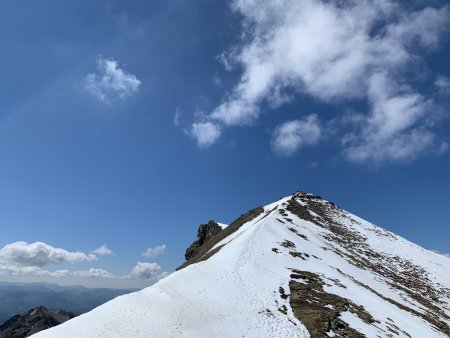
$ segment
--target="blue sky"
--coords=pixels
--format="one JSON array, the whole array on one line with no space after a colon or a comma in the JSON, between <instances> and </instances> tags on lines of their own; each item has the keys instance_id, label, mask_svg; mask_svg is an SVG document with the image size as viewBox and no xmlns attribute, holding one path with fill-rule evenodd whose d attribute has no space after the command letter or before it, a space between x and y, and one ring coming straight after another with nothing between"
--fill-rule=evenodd
<instances>
[{"instance_id":1,"label":"blue sky","mask_svg":"<svg viewBox=\"0 0 450 338\"><path fill-rule=\"evenodd\" d=\"M45 281L96 286L145 286L181 265L185 248L194 240L198 224L213 219L227 223L249 209L302 189L322 196L360 216L427 248L449 254L450 185L449 126L450 80L449 57L450 15L444 1L349 1L337 6L325 1L269 1L233 0L226 2L194 1L49 1L0 3L0 36L3 48L0 57L0 224L0 280Z\"/></svg>"}]
</instances>

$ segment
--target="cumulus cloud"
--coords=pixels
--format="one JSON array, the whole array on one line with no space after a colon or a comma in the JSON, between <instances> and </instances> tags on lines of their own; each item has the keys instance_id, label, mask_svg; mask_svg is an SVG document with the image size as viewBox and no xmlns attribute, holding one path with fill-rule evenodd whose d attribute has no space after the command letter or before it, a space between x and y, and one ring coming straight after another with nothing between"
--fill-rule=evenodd
<instances>
[{"instance_id":1,"label":"cumulus cloud","mask_svg":"<svg viewBox=\"0 0 450 338\"><path fill-rule=\"evenodd\" d=\"M117 275L111 272L101 268L91 268L83 270L77 270L61 269L52 271L36 266L25 266L0 262L0 278L7 281L32 282L44 282L57 283L63 285L84 285L90 287L124 287L131 288L139 287L139 288L148 286L157 281L167 276L168 272L161 272L160 266L155 263L146 263L138 262L129 274L123 275Z\"/></svg>"},{"instance_id":2,"label":"cumulus cloud","mask_svg":"<svg viewBox=\"0 0 450 338\"><path fill-rule=\"evenodd\" d=\"M153 248L151 247L147 248L145 252L142 253L142 256L147 257L155 257L160 255L164 253L166 248L166 245L164 244L162 245L158 245Z\"/></svg>"},{"instance_id":3,"label":"cumulus cloud","mask_svg":"<svg viewBox=\"0 0 450 338\"><path fill-rule=\"evenodd\" d=\"M215 143L218 138L219 138L221 134L221 130L219 125L212 122L208 121L206 122L196 122L192 124L191 134L196 138L198 146L201 148L205 148Z\"/></svg>"},{"instance_id":4,"label":"cumulus cloud","mask_svg":"<svg viewBox=\"0 0 450 338\"><path fill-rule=\"evenodd\" d=\"M132 269L131 273L127 276L130 278L149 279L155 278L161 267L156 263L138 262L136 266Z\"/></svg>"},{"instance_id":5,"label":"cumulus cloud","mask_svg":"<svg viewBox=\"0 0 450 338\"><path fill-rule=\"evenodd\" d=\"M5 245L0 251L0 260L18 264L24 266L32 266L41 267L49 264L72 263L77 263L85 261L91 261L96 260L96 256L93 254L88 254L78 251L74 252L70 252L61 248L55 248L45 243L41 242L28 243L26 242L16 242Z\"/></svg>"},{"instance_id":6,"label":"cumulus cloud","mask_svg":"<svg viewBox=\"0 0 450 338\"><path fill-rule=\"evenodd\" d=\"M98 256L114 255L112 254L114 254L112 250L108 248L106 244L103 244L103 245L93 251L94 254Z\"/></svg>"},{"instance_id":7,"label":"cumulus cloud","mask_svg":"<svg viewBox=\"0 0 450 338\"><path fill-rule=\"evenodd\" d=\"M137 92L142 82L134 75L127 72L120 68L117 60L99 58L97 61L97 73L89 73L83 80L85 90L87 91L96 97L101 101L108 103L112 102L118 99L124 100Z\"/></svg>"},{"instance_id":8,"label":"cumulus cloud","mask_svg":"<svg viewBox=\"0 0 450 338\"><path fill-rule=\"evenodd\" d=\"M301 147L305 145L309 145L316 144L319 140L321 136L321 129L318 118L316 114L311 114L303 119L299 119L285 122L282 124L276 127L272 137L272 147L274 151L282 155L291 155Z\"/></svg>"},{"instance_id":9,"label":"cumulus cloud","mask_svg":"<svg viewBox=\"0 0 450 338\"><path fill-rule=\"evenodd\" d=\"M0 264L0 275L9 276L43 276L49 273L48 271L43 270L40 268L36 266L19 266L3 264Z\"/></svg>"},{"instance_id":10,"label":"cumulus cloud","mask_svg":"<svg viewBox=\"0 0 450 338\"><path fill-rule=\"evenodd\" d=\"M434 118L433 102L415 89L415 82L407 73L421 58L423 54L438 49L441 36L449 26L450 10L446 7L429 7L413 10L396 1L384 0L351 0L347 1L289 0L274 1L270 0L231 0L232 9L244 18L244 31L242 44L231 52L222 54L220 58L227 67L237 64L242 71L239 82L215 109L191 126L201 135L210 133L201 131L200 126L218 131L225 126L249 125L259 117L262 107L277 107L288 102L298 95L305 95L326 103L342 102L346 103L367 101L369 108L355 133L345 136L347 142L343 142L344 154L349 160L357 162L412 159L439 143L429 120ZM219 131L197 143L203 147L212 145L221 136ZM437 85L443 85L444 81L438 81ZM391 144L390 149L383 149Z\"/></svg>"},{"instance_id":11,"label":"cumulus cloud","mask_svg":"<svg viewBox=\"0 0 450 338\"><path fill-rule=\"evenodd\" d=\"M126 274L115 274L102 268L94 267L82 270L68 269L62 269L54 270L45 268L49 264L78 263L97 260L97 256L114 254L105 244L101 246L91 254L87 254L80 252L72 252L59 248L55 248L45 243L39 242L32 243L22 242L14 242L6 245L0 249L0 276L4 279L11 281L31 281L54 282L71 285L75 283L82 285L93 286L116 285L121 287L125 286L134 287L148 286L149 284L167 276L167 272L161 272L161 267L158 263L139 262L133 267L130 273ZM149 248L141 254L147 257L155 257L163 253L166 247L165 245L158 245L153 248Z\"/></svg>"}]
</instances>

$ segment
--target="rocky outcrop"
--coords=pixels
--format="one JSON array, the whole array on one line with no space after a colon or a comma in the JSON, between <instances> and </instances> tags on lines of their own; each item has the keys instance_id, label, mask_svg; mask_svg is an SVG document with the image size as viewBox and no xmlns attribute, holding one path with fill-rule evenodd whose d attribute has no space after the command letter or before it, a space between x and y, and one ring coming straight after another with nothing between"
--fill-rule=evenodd
<instances>
[{"instance_id":1,"label":"rocky outcrop","mask_svg":"<svg viewBox=\"0 0 450 338\"><path fill-rule=\"evenodd\" d=\"M220 227L215 221L211 221L207 224L200 225L197 234L198 239L187 249L185 254L186 262L176 269L179 270L191 264L200 262L206 260L220 250L222 246L217 247L213 250L211 250L215 245L236 231L244 224L252 220L264 212L264 208L259 207L251 210L239 217L223 230ZM199 241L202 237L203 241Z\"/></svg>"},{"instance_id":2,"label":"rocky outcrop","mask_svg":"<svg viewBox=\"0 0 450 338\"><path fill-rule=\"evenodd\" d=\"M361 306L354 303L350 300L331 293L326 292L323 287L325 283L320 275L306 271L301 271L293 269L292 279L289 283L290 295L285 297L290 298L290 304L294 314L305 326L312 338L327 337L333 334L339 337L364 338L365 335L352 328L344 321L340 317L341 314L348 311L356 315L362 321L370 325L375 322L374 318Z\"/></svg>"},{"instance_id":3,"label":"rocky outcrop","mask_svg":"<svg viewBox=\"0 0 450 338\"><path fill-rule=\"evenodd\" d=\"M0 326L0 338L21 338L28 337L38 332L58 325L76 316L72 313L61 310L55 311L49 311L46 307L41 306L21 314L15 315Z\"/></svg>"},{"instance_id":4,"label":"rocky outcrop","mask_svg":"<svg viewBox=\"0 0 450 338\"><path fill-rule=\"evenodd\" d=\"M223 230L214 220L210 220L207 224L200 224L198 229L197 236L197 240L193 242L186 251L185 255L186 261L197 254L200 247L207 241L213 237L219 232Z\"/></svg>"}]
</instances>

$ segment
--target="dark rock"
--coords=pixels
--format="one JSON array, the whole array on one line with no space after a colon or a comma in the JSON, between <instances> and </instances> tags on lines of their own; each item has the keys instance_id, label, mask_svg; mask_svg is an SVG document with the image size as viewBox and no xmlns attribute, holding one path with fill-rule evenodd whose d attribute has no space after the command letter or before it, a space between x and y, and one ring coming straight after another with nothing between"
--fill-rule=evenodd
<instances>
[{"instance_id":1,"label":"dark rock","mask_svg":"<svg viewBox=\"0 0 450 338\"><path fill-rule=\"evenodd\" d=\"M221 245L213 250L211 250L215 245L239 229L242 225L252 220L257 217L264 212L264 208L259 207L246 212L248 213L243 214L224 229L220 231L218 231L207 239L206 238L202 244L194 242L188 249L186 253L189 257L186 262L176 269L179 270L191 264L197 263L206 260L220 250L222 247ZM194 246L192 251L191 247ZM199 231L200 234L200 228Z\"/></svg>"},{"instance_id":2,"label":"dark rock","mask_svg":"<svg viewBox=\"0 0 450 338\"><path fill-rule=\"evenodd\" d=\"M61 310L55 311L50 311L42 305L27 312L20 314L14 316L1 325L0 326L0 338L21 338L28 337L38 332L58 325L76 316L72 313Z\"/></svg>"},{"instance_id":3,"label":"dark rock","mask_svg":"<svg viewBox=\"0 0 450 338\"><path fill-rule=\"evenodd\" d=\"M286 248L295 248L295 244L292 242L288 240L284 240L280 245Z\"/></svg>"},{"instance_id":4,"label":"dark rock","mask_svg":"<svg viewBox=\"0 0 450 338\"><path fill-rule=\"evenodd\" d=\"M219 232L223 230L215 221L211 220L206 224L200 224L198 229L197 236L197 240L192 243L186 251L185 256L186 260L188 260L192 257L197 254L199 247L203 245L207 241Z\"/></svg>"},{"instance_id":5,"label":"dark rock","mask_svg":"<svg viewBox=\"0 0 450 338\"><path fill-rule=\"evenodd\" d=\"M364 338L365 336L351 327L345 322L339 318L341 313L349 311L357 316L367 324L371 324L375 322L374 318L361 306L354 303L348 299L326 292L323 287L325 283L320 275L306 271L292 270L291 278L293 278L289 283L290 293L290 304L294 314L305 326L312 337L328 337L328 333L332 331L339 337L360 338ZM302 280L300 282L293 279Z\"/></svg>"}]
</instances>

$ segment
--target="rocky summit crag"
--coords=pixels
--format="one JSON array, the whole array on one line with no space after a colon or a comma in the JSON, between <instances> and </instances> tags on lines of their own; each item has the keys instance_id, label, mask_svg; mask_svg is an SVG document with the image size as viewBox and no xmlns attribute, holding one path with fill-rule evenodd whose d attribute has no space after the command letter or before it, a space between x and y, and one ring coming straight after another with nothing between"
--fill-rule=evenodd
<instances>
[{"instance_id":1,"label":"rocky summit crag","mask_svg":"<svg viewBox=\"0 0 450 338\"><path fill-rule=\"evenodd\" d=\"M383 337L409 337L426 338L450 336L450 259L422 248L392 233L370 223L313 194L298 192L268 205L253 209L238 218L228 226L212 221L199 227L197 239L186 251L186 261L173 273L152 286L139 292L116 298L86 314L54 328L38 333L35 337L206 337Z\"/></svg>"},{"instance_id":2,"label":"rocky summit crag","mask_svg":"<svg viewBox=\"0 0 450 338\"><path fill-rule=\"evenodd\" d=\"M0 338L21 338L28 337L38 332L58 325L76 316L72 313L61 310L55 311L49 311L46 307L40 306L24 313L16 315L9 319L4 324L0 325Z\"/></svg>"}]
</instances>

